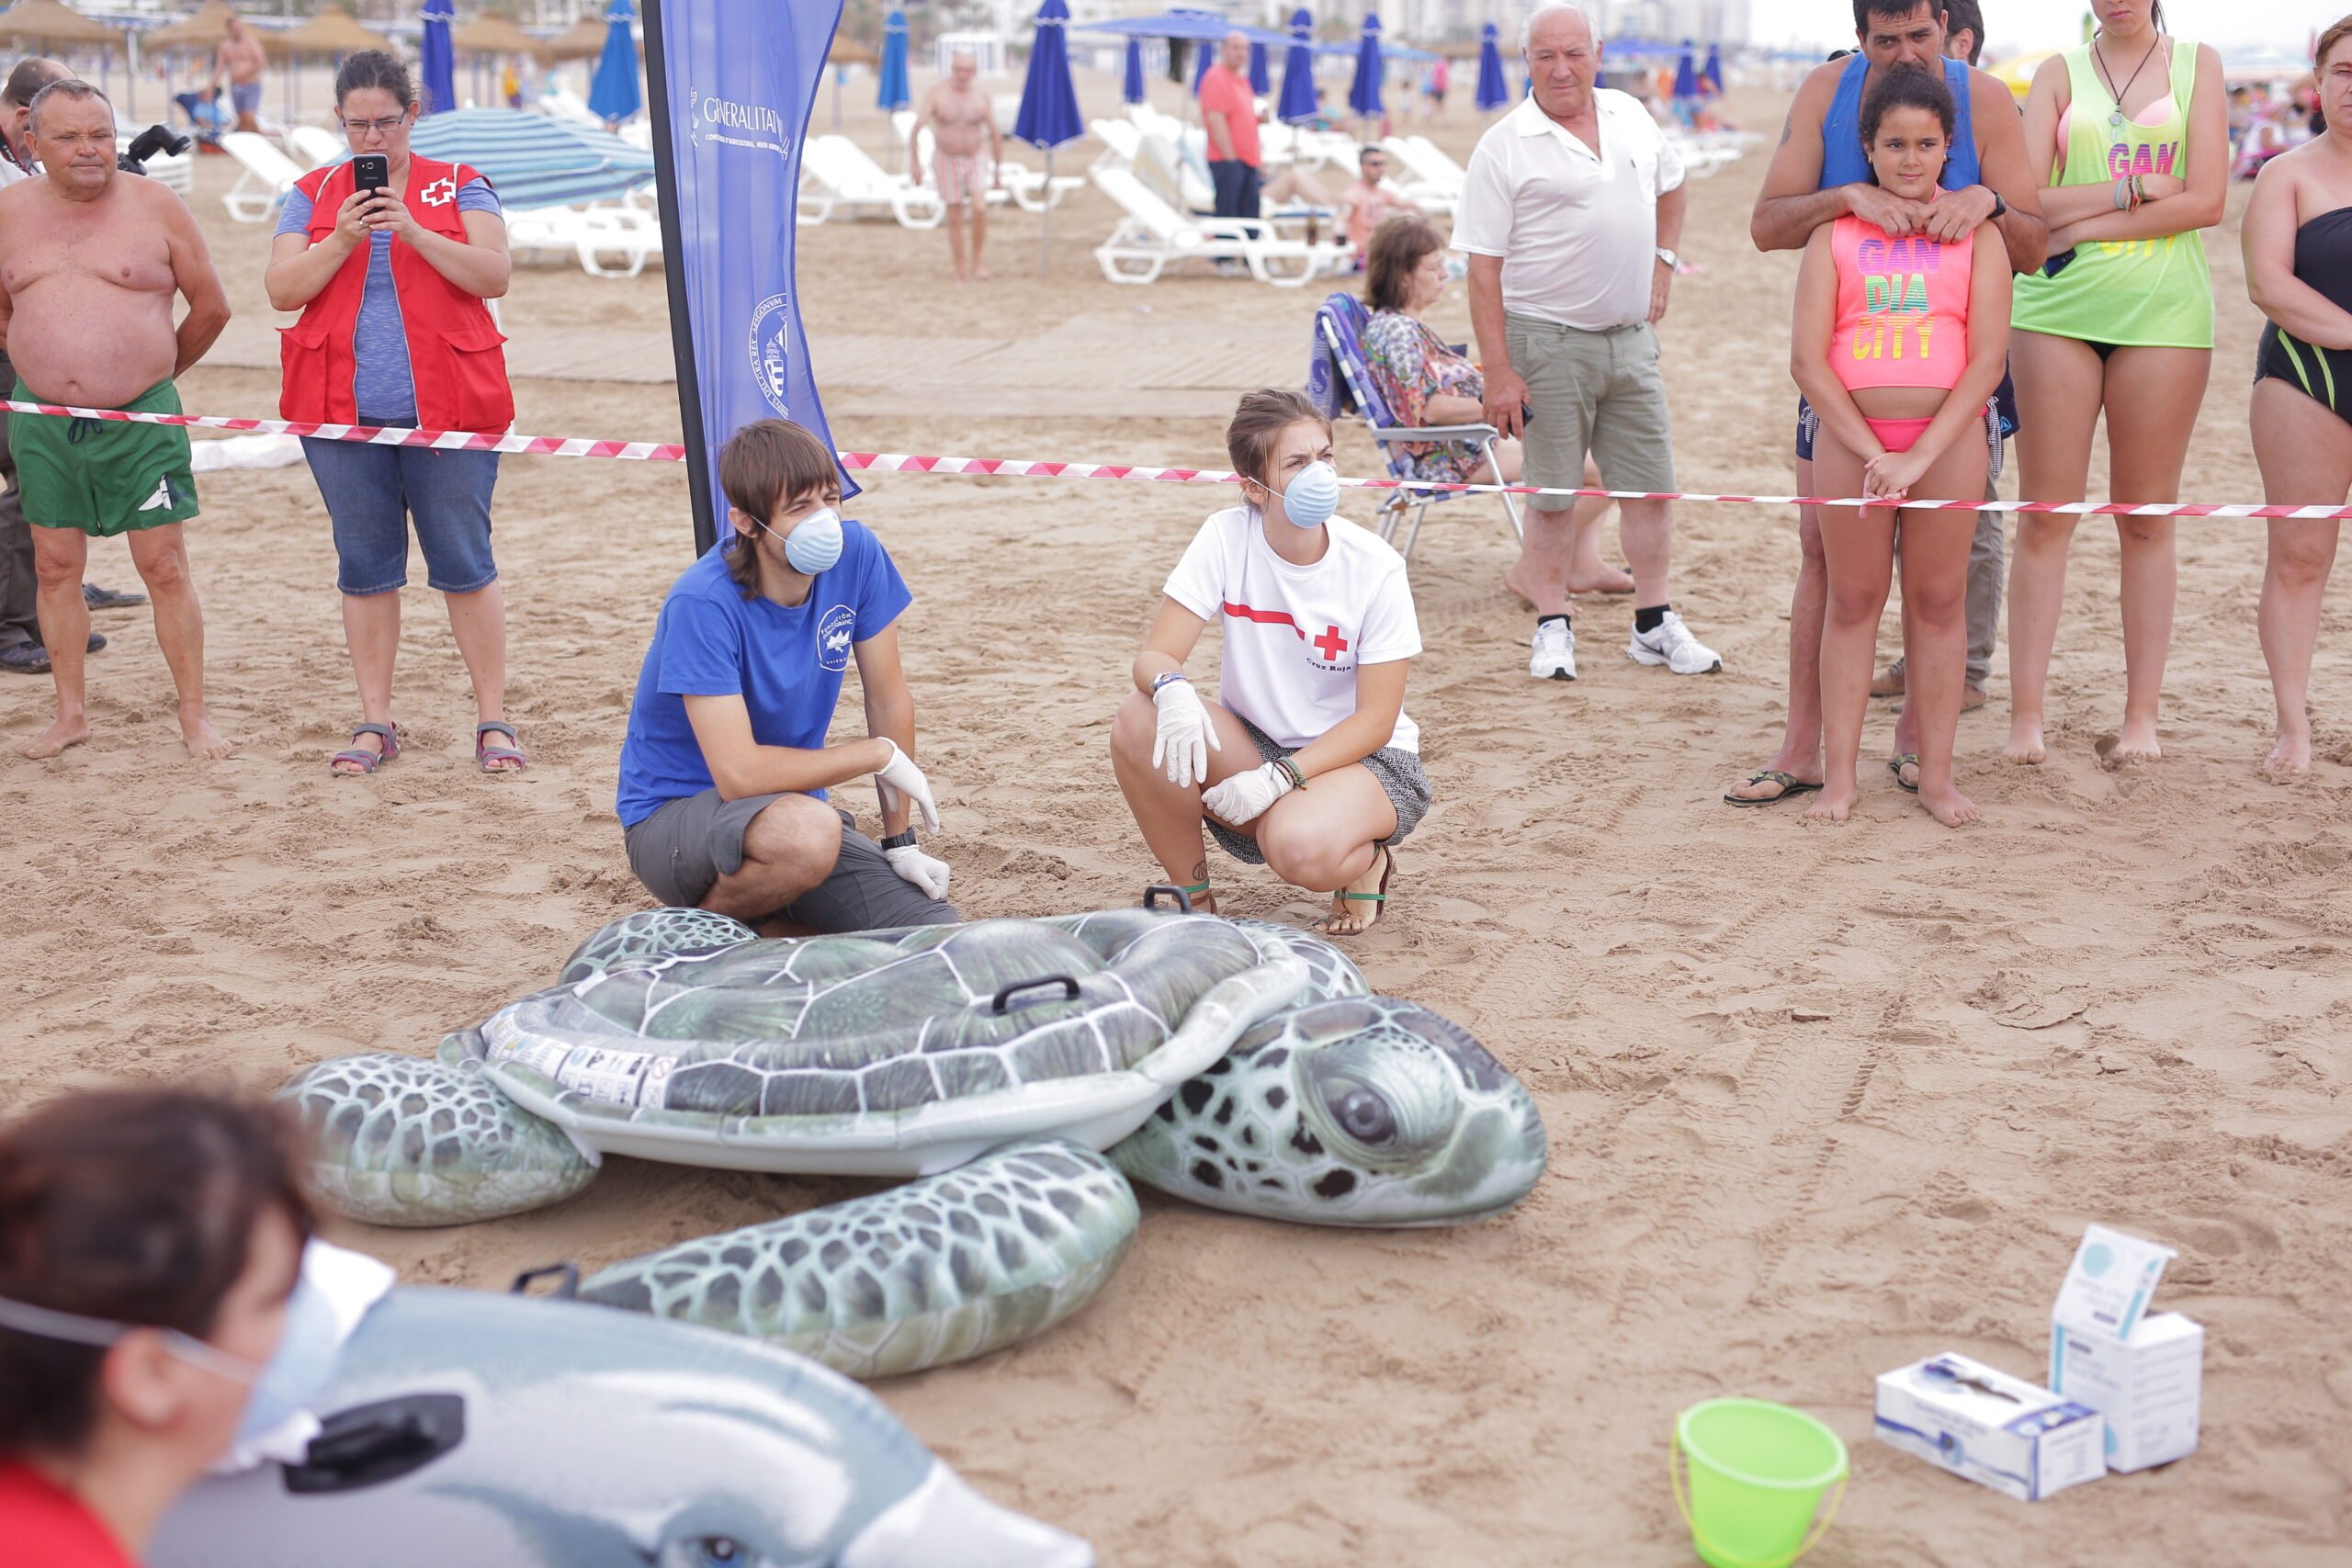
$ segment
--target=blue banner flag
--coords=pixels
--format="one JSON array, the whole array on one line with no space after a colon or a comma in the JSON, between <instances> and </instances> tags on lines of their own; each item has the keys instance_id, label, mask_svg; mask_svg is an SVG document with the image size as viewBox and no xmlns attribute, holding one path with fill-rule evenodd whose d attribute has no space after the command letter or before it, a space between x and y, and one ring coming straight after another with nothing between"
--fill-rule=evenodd
<instances>
[{"instance_id":1,"label":"blue banner flag","mask_svg":"<svg viewBox=\"0 0 2352 1568\"><path fill-rule=\"evenodd\" d=\"M788 418L833 446L808 359L795 278L796 209L801 148L842 7L842 0L646 0L643 6L673 334L689 462L698 554L713 544L726 504L717 479L718 452L733 431L763 418ZM845 500L860 487L842 474Z\"/></svg>"}]
</instances>

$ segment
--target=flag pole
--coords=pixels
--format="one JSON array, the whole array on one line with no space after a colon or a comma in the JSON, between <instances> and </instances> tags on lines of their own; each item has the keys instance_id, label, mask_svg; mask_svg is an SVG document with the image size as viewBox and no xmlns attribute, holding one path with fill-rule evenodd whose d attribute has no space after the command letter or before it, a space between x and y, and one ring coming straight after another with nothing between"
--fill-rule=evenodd
<instances>
[{"instance_id":1,"label":"flag pole","mask_svg":"<svg viewBox=\"0 0 2352 1568\"><path fill-rule=\"evenodd\" d=\"M686 280L680 201L673 153L661 0L641 0L646 51L648 105L651 118L659 213L662 240L673 350L692 507L695 556L705 554L717 540L717 525Z\"/></svg>"}]
</instances>

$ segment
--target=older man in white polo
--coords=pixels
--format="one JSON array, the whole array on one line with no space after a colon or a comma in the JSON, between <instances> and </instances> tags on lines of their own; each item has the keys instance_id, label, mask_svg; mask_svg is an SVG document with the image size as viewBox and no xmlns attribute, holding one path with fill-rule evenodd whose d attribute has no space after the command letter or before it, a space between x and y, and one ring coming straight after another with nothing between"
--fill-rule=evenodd
<instances>
[{"instance_id":1,"label":"older man in white polo","mask_svg":"<svg viewBox=\"0 0 2352 1568\"><path fill-rule=\"evenodd\" d=\"M1508 435L1524 433L1526 481L1563 489L1579 485L1589 451L1608 489L1656 492L1674 491L1670 425L1654 327L1666 311L1686 201L1681 161L1636 98L1597 85L1603 47L1589 17L1575 6L1547 5L1529 15L1521 37L1532 95L1485 132L1471 161L1453 243L1468 254L1472 320L1484 366L1487 418ZM1625 502L1621 510L1621 543L1635 581L1635 625L1626 653L1634 661L1689 675L1720 671L1721 660L1687 629L1669 602L1672 518L1666 502ZM1574 637L1566 582L1573 549L1572 497L1532 497L1516 581L1533 598L1538 619L1529 672L1538 678L1575 680Z\"/></svg>"}]
</instances>

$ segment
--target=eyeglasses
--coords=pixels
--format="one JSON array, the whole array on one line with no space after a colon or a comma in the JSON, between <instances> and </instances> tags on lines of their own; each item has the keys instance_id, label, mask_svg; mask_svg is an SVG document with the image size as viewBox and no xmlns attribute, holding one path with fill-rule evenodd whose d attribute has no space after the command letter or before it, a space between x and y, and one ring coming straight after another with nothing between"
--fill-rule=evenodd
<instances>
[{"instance_id":1,"label":"eyeglasses","mask_svg":"<svg viewBox=\"0 0 2352 1568\"><path fill-rule=\"evenodd\" d=\"M403 115L388 118L364 120L344 119L340 123L348 135L354 137L363 136L371 131L388 134L402 127L407 121L408 116Z\"/></svg>"}]
</instances>

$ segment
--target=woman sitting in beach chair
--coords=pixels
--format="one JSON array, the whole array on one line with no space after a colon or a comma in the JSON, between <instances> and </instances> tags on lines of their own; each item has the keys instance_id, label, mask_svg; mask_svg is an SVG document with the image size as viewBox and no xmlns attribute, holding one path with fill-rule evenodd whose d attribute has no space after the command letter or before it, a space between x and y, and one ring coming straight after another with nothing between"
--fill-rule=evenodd
<instances>
[{"instance_id":1,"label":"woman sitting in beach chair","mask_svg":"<svg viewBox=\"0 0 2352 1568\"><path fill-rule=\"evenodd\" d=\"M1239 861L1266 865L1291 886L1330 896L1329 933L1357 935L1380 919L1396 865L1392 850L1426 814L1431 795L1418 755L1418 728L1402 709L1408 661L1422 649L1404 558L1374 534L1335 515L1340 497L1329 423L1301 392L1268 389L1246 394L1227 434L1230 462L1243 479L1243 503L1210 515L1169 579L1158 617L1132 667L1134 687L1117 714L1112 739L1114 771L1154 857L1200 909L1215 910L1202 828ZM1184 667L1211 620L1224 627L1220 702L1210 704L1193 691Z\"/></svg>"}]
</instances>

